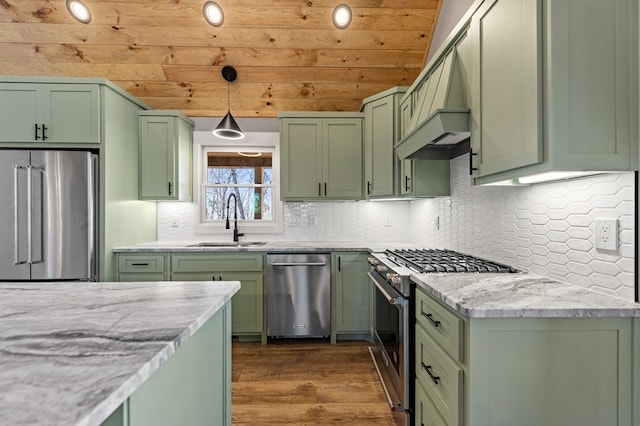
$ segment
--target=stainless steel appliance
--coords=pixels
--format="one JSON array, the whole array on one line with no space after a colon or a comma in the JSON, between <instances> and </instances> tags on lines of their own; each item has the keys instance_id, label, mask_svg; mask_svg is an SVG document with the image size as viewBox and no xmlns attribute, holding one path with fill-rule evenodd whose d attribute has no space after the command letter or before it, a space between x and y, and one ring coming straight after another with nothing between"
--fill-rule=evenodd
<instances>
[{"instance_id":1,"label":"stainless steel appliance","mask_svg":"<svg viewBox=\"0 0 640 426\"><path fill-rule=\"evenodd\" d=\"M267 336L274 337L326 337L330 335L330 254L307 253L299 254L267 254L266 294L267 300Z\"/></svg>"},{"instance_id":2,"label":"stainless steel appliance","mask_svg":"<svg viewBox=\"0 0 640 426\"><path fill-rule=\"evenodd\" d=\"M410 280L410 273L433 273L438 272L455 273L518 272L509 266L448 250L423 249L421 250L389 250L379 253L373 253L368 259L370 267L369 278L372 283L374 292L373 315L373 335L374 345L370 349L372 357L389 403L392 410L401 414L400 424L412 425L411 408L414 402L413 388L414 368L414 356L415 308L413 300L415 296L415 285Z\"/></svg>"},{"instance_id":3,"label":"stainless steel appliance","mask_svg":"<svg viewBox=\"0 0 640 426\"><path fill-rule=\"evenodd\" d=\"M97 280L97 230L96 226L97 204L97 156L86 151L4 150L0 151L0 239L0 281L61 280L74 280L93 281Z\"/></svg>"}]
</instances>

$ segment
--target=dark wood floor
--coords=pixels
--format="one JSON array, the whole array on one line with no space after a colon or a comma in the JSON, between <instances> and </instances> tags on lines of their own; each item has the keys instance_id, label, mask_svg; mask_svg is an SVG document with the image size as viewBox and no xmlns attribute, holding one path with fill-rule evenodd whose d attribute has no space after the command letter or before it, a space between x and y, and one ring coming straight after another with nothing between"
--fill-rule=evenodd
<instances>
[{"instance_id":1,"label":"dark wood floor","mask_svg":"<svg viewBox=\"0 0 640 426\"><path fill-rule=\"evenodd\" d=\"M259 343L233 343L232 356L232 417L234 425L304 425L308 424L353 425L396 425L391 413L368 350L369 342L343 342L333 345L323 341L277 341L262 347Z\"/></svg>"}]
</instances>

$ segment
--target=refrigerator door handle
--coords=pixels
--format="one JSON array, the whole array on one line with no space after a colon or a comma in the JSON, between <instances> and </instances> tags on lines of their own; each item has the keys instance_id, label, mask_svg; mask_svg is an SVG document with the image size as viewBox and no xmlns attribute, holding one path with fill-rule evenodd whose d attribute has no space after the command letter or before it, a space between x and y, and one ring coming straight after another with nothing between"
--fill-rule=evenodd
<instances>
[{"instance_id":1,"label":"refrigerator door handle","mask_svg":"<svg viewBox=\"0 0 640 426\"><path fill-rule=\"evenodd\" d=\"M24 169L24 167L19 165L13 164L13 171L14 183L13 187L14 191L14 199L13 197L14 204L14 260L13 264L18 265L25 264L26 261L19 259L19 217L18 200L19 196L18 179L18 174L20 169Z\"/></svg>"},{"instance_id":2,"label":"refrigerator door handle","mask_svg":"<svg viewBox=\"0 0 640 426\"><path fill-rule=\"evenodd\" d=\"M32 172L33 166L27 165L27 205L27 263L32 265Z\"/></svg>"}]
</instances>

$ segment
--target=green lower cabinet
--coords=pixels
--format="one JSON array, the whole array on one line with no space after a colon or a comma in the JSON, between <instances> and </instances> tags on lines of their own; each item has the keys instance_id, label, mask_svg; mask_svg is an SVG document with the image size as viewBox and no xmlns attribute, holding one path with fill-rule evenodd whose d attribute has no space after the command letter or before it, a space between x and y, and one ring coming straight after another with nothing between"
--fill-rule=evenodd
<instances>
[{"instance_id":1,"label":"green lower cabinet","mask_svg":"<svg viewBox=\"0 0 640 426\"><path fill-rule=\"evenodd\" d=\"M439 413L433 402L429 397L420 382L416 380L415 387L415 417L414 424L422 426L447 426L446 422Z\"/></svg>"},{"instance_id":2,"label":"green lower cabinet","mask_svg":"<svg viewBox=\"0 0 640 426\"><path fill-rule=\"evenodd\" d=\"M263 274L254 272L211 272L207 273L171 273L171 281L212 281L212 285L216 285L216 281L241 281L241 288L232 298L232 335L261 335L263 331L263 301L264 295Z\"/></svg>"},{"instance_id":3,"label":"green lower cabinet","mask_svg":"<svg viewBox=\"0 0 640 426\"><path fill-rule=\"evenodd\" d=\"M169 281L169 255L165 253L116 253L116 273L117 281L126 282L157 281Z\"/></svg>"},{"instance_id":4,"label":"green lower cabinet","mask_svg":"<svg viewBox=\"0 0 640 426\"><path fill-rule=\"evenodd\" d=\"M370 328L370 291L371 285L367 276L368 268L367 258L369 253L363 252L337 252L332 254L332 276L333 288L332 293L333 297L332 304L333 310L332 329L332 342L335 342L336 338L360 338L371 339Z\"/></svg>"},{"instance_id":5,"label":"green lower cabinet","mask_svg":"<svg viewBox=\"0 0 640 426\"><path fill-rule=\"evenodd\" d=\"M179 425L202 426L216 425L231 426L231 307L229 302L211 318L150 377L101 425L106 426L172 426Z\"/></svg>"},{"instance_id":6,"label":"green lower cabinet","mask_svg":"<svg viewBox=\"0 0 640 426\"><path fill-rule=\"evenodd\" d=\"M565 426L631 426L639 423L633 418L640 382L637 371L640 358L634 345L634 320L630 318L501 318L487 319L462 317L418 289L416 294L427 302L420 305L420 312L425 311L440 327L434 328L418 318L416 328L416 394L415 407L417 424L431 425L498 426L537 426L542 425Z\"/></svg>"}]
</instances>

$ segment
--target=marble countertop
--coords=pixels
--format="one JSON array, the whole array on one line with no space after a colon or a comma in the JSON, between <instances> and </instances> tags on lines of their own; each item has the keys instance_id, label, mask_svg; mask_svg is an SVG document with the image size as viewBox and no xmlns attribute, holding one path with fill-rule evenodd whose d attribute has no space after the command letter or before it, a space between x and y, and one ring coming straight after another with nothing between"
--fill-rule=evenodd
<instances>
[{"instance_id":1,"label":"marble countertop","mask_svg":"<svg viewBox=\"0 0 640 426\"><path fill-rule=\"evenodd\" d=\"M99 425L149 377L191 336L241 288L238 281L209 283L205 282L99 283L0 283L0 416L0 425Z\"/></svg>"},{"instance_id":2,"label":"marble countertop","mask_svg":"<svg viewBox=\"0 0 640 426\"><path fill-rule=\"evenodd\" d=\"M217 242L231 245L219 247L203 247L194 245L212 240L203 239L198 241L157 241L130 246L116 247L111 251L124 253L129 252L205 252L230 251L275 252L304 251L309 252L350 251L383 251L387 249L404 248L422 248L422 246L404 242L388 242L336 241L268 241L261 245L232 245L233 241L215 241ZM250 240L241 239L240 244L251 244Z\"/></svg>"},{"instance_id":3,"label":"marble countertop","mask_svg":"<svg viewBox=\"0 0 640 426\"><path fill-rule=\"evenodd\" d=\"M527 273L506 274L502 273L430 273L411 275L411 279L422 289L462 315L472 318L510 318L609 317L640 317L640 304L598 293L579 287Z\"/></svg>"}]
</instances>

